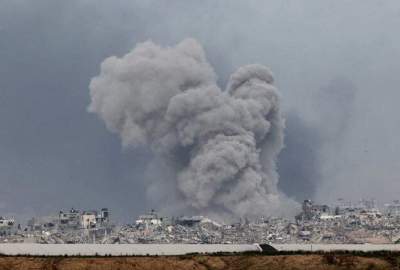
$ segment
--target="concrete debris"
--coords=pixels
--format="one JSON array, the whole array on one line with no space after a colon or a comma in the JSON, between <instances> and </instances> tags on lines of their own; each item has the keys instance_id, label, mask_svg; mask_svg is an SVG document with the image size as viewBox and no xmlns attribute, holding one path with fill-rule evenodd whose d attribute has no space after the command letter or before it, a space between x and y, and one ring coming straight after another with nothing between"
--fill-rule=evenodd
<instances>
[{"instance_id":1,"label":"concrete debris","mask_svg":"<svg viewBox=\"0 0 400 270\"><path fill-rule=\"evenodd\" d=\"M140 243L153 244L237 244L264 243L287 244L291 243L352 244L369 243L380 244L400 242L400 202L396 201L379 209L373 200L363 200L356 204L349 203L339 200L337 204L332 206L315 204L309 200L304 200L302 211L291 220L277 217L261 217L255 221L244 218L232 224L220 224L204 216L161 217L154 209L149 214L141 215L131 224L120 226L111 223L109 210L105 207L99 211L81 211L73 209L67 212L62 211L56 216L33 218L29 220L26 227L16 226L14 219L0 217L0 243L32 243L55 244L80 243L113 244L135 244Z\"/></svg>"}]
</instances>

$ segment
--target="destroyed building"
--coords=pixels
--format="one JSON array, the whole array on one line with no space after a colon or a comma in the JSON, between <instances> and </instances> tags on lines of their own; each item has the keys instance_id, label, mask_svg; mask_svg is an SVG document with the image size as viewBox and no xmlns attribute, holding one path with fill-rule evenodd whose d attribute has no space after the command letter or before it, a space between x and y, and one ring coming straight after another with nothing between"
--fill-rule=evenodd
<instances>
[{"instance_id":1,"label":"destroyed building","mask_svg":"<svg viewBox=\"0 0 400 270\"><path fill-rule=\"evenodd\" d=\"M296 216L296 220L311 220L317 218L318 218L322 215L325 215L330 213L331 211L330 207L327 205L322 205L314 204L310 199L309 201L308 199L303 201L302 208L302 212L298 215Z\"/></svg>"},{"instance_id":2,"label":"destroyed building","mask_svg":"<svg viewBox=\"0 0 400 270\"><path fill-rule=\"evenodd\" d=\"M400 228L399 203L395 202L385 205L384 209L379 209L374 202L365 200L354 203L340 203L336 205L316 204L309 200L305 200L301 212L292 219L288 219L277 217L260 217L254 220L243 218L229 224L220 224L204 216L193 216L165 217L153 210L136 218L132 224L117 226L111 223L110 214L106 207L98 211L82 211L74 209L65 212L61 210L57 216L36 217L29 220L26 229L20 230L15 228L13 219L0 218L0 242L62 243L95 243L102 244L163 243L216 244L273 243L334 243L338 244L373 243L400 243Z\"/></svg>"},{"instance_id":3,"label":"destroyed building","mask_svg":"<svg viewBox=\"0 0 400 270\"><path fill-rule=\"evenodd\" d=\"M108 224L110 220L109 219L109 211L107 208L103 208L99 211L93 210L80 211L73 208L69 212L60 211L59 214L58 223L62 229L79 229L77 228L85 229L92 229L97 227L101 227Z\"/></svg>"},{"instance_id":4,"label":"destroyed building","mask_svg":"<svg viewBox=\"0 0 400 270\"><path fill-rule=\"evenodd\" d=\"M95 210L86 210L82 211L73 208L68 211L59 211L58 215L42 217L35 217L28 220L27 225L20 235L23 239L14 239L15 242L57 243L97 243L102 241L104 237L111 233L115 226L115 225L111 223L109 210L107 208L103 208L99 211Z\"/></svg>"},{"instance_id":5,"label":"destroyed building","mask_svg":"<svg viewBox=\"0 0 400 270\"><path fill-rule=\"evenodd\" d=\"M148 214L140 215L138 219L136 219L135 224L138 226L144 226L144 227L161 225L163 222L163 218L158 216L158 215L154 209L152 209Z\"/></svg>"},{"instance_id":6,"label":"destroyed building","mask_svg":"<svg viewBox=\"0 0 400 270\"><path fill-rule=\"evenodd\" d=\"M14 232L15 226L15 220L12 218L8 218L0 216L0 236L4 236L9 235Z\"/></svg>"}]
</instances>

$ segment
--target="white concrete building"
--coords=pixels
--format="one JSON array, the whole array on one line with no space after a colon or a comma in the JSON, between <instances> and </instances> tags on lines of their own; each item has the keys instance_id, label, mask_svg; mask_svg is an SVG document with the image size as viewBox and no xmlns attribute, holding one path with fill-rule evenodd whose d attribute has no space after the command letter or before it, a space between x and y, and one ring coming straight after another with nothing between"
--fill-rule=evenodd
<instances>
[{"instance_id":1,"label":"white concrete building","mask_svg":"<svg viewBox=\"0 0 400 270\"><path fill-rule=\"evenodd\" d=\"M9 228L14 226L15 222L16 221L12 218L8 218L0 217L0 228Z\"/></svg>"},{"instance_id":2,"label":"white concrete building","mask_svg":"<svg viewBox=\"0 0 400 270\"><path fill-rule=\"evenodd\" d=\"M96 226L96 213L92 212L83 212L83 213L81 216L81 224L82 228L87 229L95 228Z\"/></svg>"},{"instance_id":3,"label":"white concrete building","mask_svg":"<svg viewBox=\"0 0 400 270\"><path fill-rule=\"evenodd\" d=\"M138 219L135 222L136 225L143 225L147 226L152 225L161 225L163 222L162 218L158 216L156 212L153 210L149 213L144 215L140 215Z\"/></svg>"}]
</instances>

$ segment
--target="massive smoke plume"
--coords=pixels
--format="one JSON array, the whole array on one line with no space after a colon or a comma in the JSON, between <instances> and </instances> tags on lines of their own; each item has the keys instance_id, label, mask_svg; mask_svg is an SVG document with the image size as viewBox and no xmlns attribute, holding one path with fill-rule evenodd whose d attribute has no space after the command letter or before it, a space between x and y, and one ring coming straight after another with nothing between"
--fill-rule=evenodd
<instances>
[{"instance_id":1,"label":"massive smoke plume","mask_svg":"<svg viewBox=\"0 0 400 270\"><path fill-rule=\"evenodd\" d=\"M89 111L98 114L109 130L119 134L124 147L149 146L157 158L169 173L149 184L150 188L156 186L160 187L155 194L149 195L165 197L169 206L187 211L221 217L249 217L270 214L281 214L295 206L294 202L284 197L277 189L278 177L276 170L276 159L283 146L284 123L280 111L279 96L273 84L273 77L268 68L260 65L250 65L239 68L230 78L225 92L216 85L216 73L207 61L202 47L194 39L187 39L174 47L162 48L151 42L140 43L129 53L121 58L109 57L102 63L100 75L92 79L90 86L91 101Z\"/></svg>"}]
</instances>

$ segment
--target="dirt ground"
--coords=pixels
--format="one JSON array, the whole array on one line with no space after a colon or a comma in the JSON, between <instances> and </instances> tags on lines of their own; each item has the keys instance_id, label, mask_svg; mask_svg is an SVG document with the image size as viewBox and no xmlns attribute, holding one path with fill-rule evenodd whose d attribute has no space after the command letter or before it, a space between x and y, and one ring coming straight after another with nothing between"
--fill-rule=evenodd
<instances>
[{"instance_id":1,"label":"dirt ground","mask_svg":"<svg viewBox=\"0 0 400 270\"><path fill-rule=\"evenodd\" d=\"M49 257L45 258L33 257L0 257L0 270L9 270L13 269L22 270L41 269L56 270L126 270L178 270L182 269L201 270L242 270L246 269L253 270L269 269L273 270L277 269L282 270L298 270L305 269L309 270L324 269L328 270L332 269L366 269L370 270L377 269L399 269L384 259L360 257L345 255L288 255L266 256L247 255L235 256L208 256L194 255L192 256L154 257L95 257L91 258L59 257Z\"/></svg>"}]
</instances>

